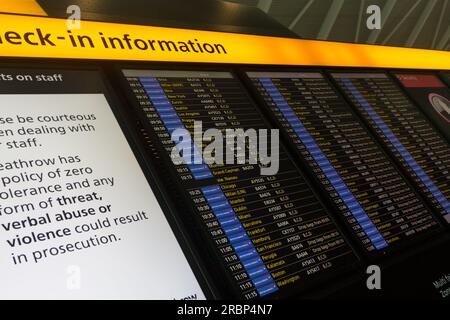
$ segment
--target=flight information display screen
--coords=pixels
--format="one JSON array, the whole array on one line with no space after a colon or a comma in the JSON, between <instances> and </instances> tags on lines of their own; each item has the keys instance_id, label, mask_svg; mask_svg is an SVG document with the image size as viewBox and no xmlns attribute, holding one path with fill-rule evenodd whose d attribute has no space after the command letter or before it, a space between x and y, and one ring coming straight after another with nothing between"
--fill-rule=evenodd
<instances>
[{"instance_id":1,"label":"flight information display screen","mask_svg":"<svg viewBox=\"0 0 450 320\"><path fill-rule=\"evenodd\" d=\"M406 243L409 239L439 227L438 223L427 211L423 203L414 191L405 181L387 157L362 125L357 117L324 76L317 72L296 73L292 72L246 72L271 113L288 136L299 156L305 162L335 206L338 212L368 253L374 253L395 247L400 243Z\"/></svg>"},{"instance_id":2,"label":"flight information display screen","mask_svg":"<svg viewBox=\"0 0 450 320\"><path fill-rule=\"evenodd\" d=\"M429 201L430 205L435 208L450 224L450 144L438 133L425 116L417 107L413 105L397 84L385 73L336 73L331 74L345 93L373 131L387 147L414 182L416 186Z\"/></svg>"},{"instance_id":3,"label":"flight information display screen","mask_svg":"<svg viewBox=\"0 0 450 320\"><path fill-rule=\"evenodd\" d=\"M404 88L410 96L422 110L430 118L432 122L450 142L450 89L441 81L437 75L427 74L407 74L395 74Z\"/></svg>"},{"instance_id":4,"label":"flight information display screen","mask_svg":"<svg viewBox=\"0 0 450 320\"><path fill-rule=\"evenodd\" d=\"M0 69L0 299L206 299L197 280L136 157L115 115L114 109L100 72L93 70L29 69Z\"/></svg>"},{"instance_id":5,"label":"flight information display screen","mask_svg":"<svg viewBox=\"0 0 450 320\"><path fill-rule=\"evenodd\" d=\"M355 263L357 259L326 210L282 147L276 155L279 159L278 170L267 175L262 173L263 163L206 163L200 154L200 163L175 163L168 157L168 164L172 168L186 194L198 222L205 231L208 243L212 244L224 271L240 297L247 299L285 294L290 295L314 284L319 279L326 278L340 269ZM237 80L230 72L209 72L154 70L122 70L133 92L157 139L168 155L172 153L179 139L173 135L179 130L186 130L191 137L195 135L195 121L200 121L205 135L209 128L229 136L231 130L264 130L269 128ZM207 148L205 141L191 144L194 155ZM263 149L258 149L255 153L260 155Z\"/></svg>"}]
</instances>

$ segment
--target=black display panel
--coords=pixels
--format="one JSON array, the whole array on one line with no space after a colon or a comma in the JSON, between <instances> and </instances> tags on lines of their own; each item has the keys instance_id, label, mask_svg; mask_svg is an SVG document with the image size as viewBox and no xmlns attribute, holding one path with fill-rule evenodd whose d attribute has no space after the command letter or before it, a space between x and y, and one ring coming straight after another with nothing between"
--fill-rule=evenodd
<instances>
[{"instance_id":1,"label":"black display panel","mask_svg":"<svg viewBox=\"0 0 450 320\"><path fill-rule=\"evenodd\" d=\"M203 131L212 128L224 133L226 129L265 129L269 128L237 79L229 72L148 70L122 70L147 128L163 151L162 155L185 196L186 218L194 219L204 234L205 245L209 245L217 258L217 272L227 279L234 289L235 296L246 299L262 297L294 296L305 289L313 287L340 270L345 269L357 262L357 258L323 205L292 161L283 147L279 148L279 171L271 175L261 175L261 164L207 164L203 162L196 164L183 163L175 165L169 156L179 140L172 135L177 129L187 129L190 135L194 135L193 121L202 120ZM205 144L193 144L192 149L194 154L204 149Z\"/></svg>"},{"instance_id":2,"label":"black display panel","mask_svg":"<svg viewBox=\"0 0 450 320\"><path fill-rule=\"evenodd\" d=\"M409 95L429 118L431 122L435 125L446 138L450 142L450 89L441 81L437 75L429 74L405 73L396 73L395 75L403 87Z\"/></svg>"},{"instance_id":3,"label":"black display panel","mask_svg":"<svg viewBox=\"0 0 450 320\"><path fill-rule=\"evenodd\" d=\"M426 197L429 203L450 224L450 147L448 143L431 124L427 118L406 96L392 78L383 73L333 73L332 75L340 87L375 134L415 184L416 188Z\"/></svg>"},{"instance_id":4,"label":"black display panel","mask_svg":"<svg viewBox=\"0 0 450 320\"><path fill-rule=\"evenodd\" d=\"M449 86L450 88L450 72L446 71L445 72L441 72L440 75L445 82L446 82L447 86Z\"/></svg>"},{"instance_id":5,"label":"black display panel","mask_svg":"<svg viewBox=\"0 0 450 320\"><path fill-rule=\"evenodd\" d=\"M163 200L151 169L144 163L132 133L128 128L126 118L117 107L116 101L100 71L96 69L77 69L22 65L16 68L0 68L0 283L0 299L205 299L208 292L199 284L197 263L172 218L170 207Z\"/></svg>"},{"instance_id":6,"label":"black display panel","mask_svg":"<svg viewBox=\"0 0 450 320\"><path fill-rule=\"evenodd\" d=\"M321 186L335 207L337 215L341 217L369 255L376 256L388 250L410 242L410 239L439 228L439 224L428 212L423 202L400 174L393 164L363 126L358 118L325 77L319 72L296 73L292 72L246 72L271 114L286 134L293 148Z\"/></svg>"}]
</instances>

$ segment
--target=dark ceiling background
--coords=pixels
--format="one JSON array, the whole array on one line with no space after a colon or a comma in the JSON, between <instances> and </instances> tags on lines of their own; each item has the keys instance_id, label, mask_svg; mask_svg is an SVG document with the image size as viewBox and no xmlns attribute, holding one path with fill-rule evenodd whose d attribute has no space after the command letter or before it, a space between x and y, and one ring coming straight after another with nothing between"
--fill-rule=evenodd
<instances>
[{"instance_id":1,"label":"dark ceiling background","mask_svg":"<svg viewBox=\"0 0 450 320\"><path fill-rule=\"evenodd\" d=\"M37 0L46 12L55 17L66 17L66 7L75 3L82 8L82 19L186 28L267 35L336 41L446 50L450 50L450 0L229 0L225 1L215 0ZM382 11L382 30L369 30L366 26L366 8L370 5L379 5Z\"/></svg>"},{"instance_id":2,"label":"dark ceiling background","mask_svg":"<svg viewBox=\"0 0 450 320\"><path fill-rule=\"evenodd\" d=\"M445 50L450 50L450 0L445 0L226 0L231 2L259 8L273 18L300 36L304 38L373 44ZM369 30L366 26L366 8L370 5L378 5L382 10L382 29L378 31Z\"/></svg>"},{"instance_id":3,"label":"dark ceiling background","mask_svg":"<svg viewBox=\"0 0 450 320\"><path fill-rule=\"evenodd\" d=\"M82 19L104 21L184 28L256 34L290 37L297 37L297 35L261 10L256 7L216 0L37 0L42 7L51 17L67 17L66 8L70 5L79 5L82 12Z\"/></svg>"}]
</instances>

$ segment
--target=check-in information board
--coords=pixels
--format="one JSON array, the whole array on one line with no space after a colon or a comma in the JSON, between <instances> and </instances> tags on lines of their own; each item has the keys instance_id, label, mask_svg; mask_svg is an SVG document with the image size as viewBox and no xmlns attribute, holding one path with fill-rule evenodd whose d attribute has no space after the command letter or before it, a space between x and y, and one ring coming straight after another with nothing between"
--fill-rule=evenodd
<instances>
[{"instance_id":1,"label":"check-in information board","mask_svg":"<svg viewBox=\"0 0 450 320\"><path fill-rule=\"evenodd\" d=\"M239 296L246 299L278 295L293 296L301 290L310 287L356 261L355 256L326 210L291 160L282 146L279 151L279 169L272 174L262 176L260 164L181 163L175 164L168 160L188 200L187 206L192 206L196 221L205 231L207 243L212 245L222 267L215 271L229 278ZM123 72L141 110L156 138L169 155L178 141L173 135L176 130L187 130L193 137L195 133L194 121L202 121L202 131L213 129L225 133L225 129L269 129L236 78L230 72L146 70L124 70ZM192 143L192 154L199 154L206 147L204 142Z\"/></svg>"},{"instance_id":2,"label":"check-in information board","mask_svg":"<svg viewBox=\"0 0 450 320\"><path fill-rule=\"evenodd\" d=\"M288 136L292 145L318 181L336 208L336 213L344 219L355 237L357 237L367 253L373 254L408 243L411 238L438 228L437 222L414 191L405 181L389 159L369 134L349 107L323 75L317 72L296 73L292 72L248 72L247 74L271 114Z\"/></svg>"},{"instance_id":3,"label":"check-in information board","mask_svg":"<svg viewBox=\"0 0 450 320\"><path fill-rule=\"evenodd\" d=\"M429 204L450 224L450 145L437 131L426 117L407 97L396 83L386 73L333 73L332 75L355 107L375 133L404 169L424 196L429 200Z\"/></svg>"}]
</instances>

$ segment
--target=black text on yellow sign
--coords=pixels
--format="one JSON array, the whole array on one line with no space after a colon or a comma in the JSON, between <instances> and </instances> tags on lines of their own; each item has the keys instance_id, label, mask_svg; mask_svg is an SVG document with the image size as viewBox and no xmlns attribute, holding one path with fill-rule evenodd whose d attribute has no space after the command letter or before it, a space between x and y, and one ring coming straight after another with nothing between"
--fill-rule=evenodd
<instances>
[{"instance_id":1,"label":"black text on yellow sign","mask_svg":"<svg viewBox=\"0 0 450 320\"><path fill-rule=\"evenodd\" d=\"M0 57L28 57L51 58L118 60L222 63L321 66L372 67L395 68L436 69L450 70L450 52L366 45L249 35L193 30L82 21L80 30L68 30L64 19L0 14Z\"/></svg>"}]
</instances>

